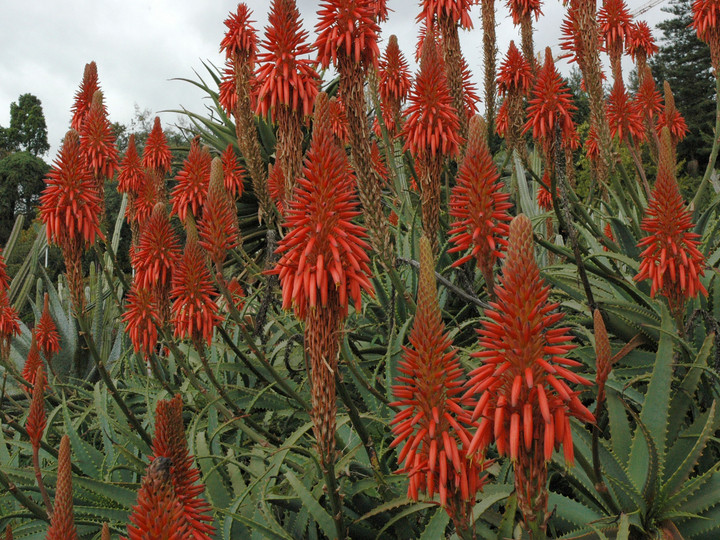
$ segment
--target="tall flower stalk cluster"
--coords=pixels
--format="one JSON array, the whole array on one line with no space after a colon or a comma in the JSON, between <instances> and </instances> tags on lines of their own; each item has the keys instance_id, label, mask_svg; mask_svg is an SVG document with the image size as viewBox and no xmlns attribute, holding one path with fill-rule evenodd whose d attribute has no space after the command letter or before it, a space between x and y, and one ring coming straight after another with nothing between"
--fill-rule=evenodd
<instances>
[{"instance_id":1,"label":"tall flower stalk cluster","mask_svg":"<svg viewBox=\"0 0 720 540\"><path fill-rule=\"evenodd\" d=\"M558 305L548 301L550 287L544 283L535 260L532 227L529 218L519 214L510 224L509 242L501 279L496 290L497 299L485 312L486 319L479 331L482 350L473 354L482 364L469 374L466 397L475 396L473 420L481 419L468 449L469 456L482 451L494 440L499 455L509 457L513 464L518 502L527 529L534 538L540 537L546 526L548 496L547 481L548 463L555 448L563 447L566 461L573 464L573 445L570 418L575 417L586 422L594 422L594 418L569 385L590 385L589 381L571 370L581 364L566 357L573 348L568 328L556 326L564 315L556 310Z\"/></svg>"},{"instance_id":2,"label":"tall flower stalk cluster","mask_svg":"<svg viewBox=\"0 0 720 540\"><path fill-rule=\"evenodd\" d=\"M409 346L404 347L396 385L392 388L397 401L390 405L399 408L392 423L395 438L391 446L402 446L397 460L404 465L398 470L409 475L408 496L416 501L423 492L429 500L439 493L439 500L452 519L460 538L473 538L471 517L476 496L486 481L482 473L488 464L482 459L469 459L467 455L472 431L475 427L469 407L473 400L463 396L465 376L451 339L445 329L438 301L435 278L435 261L429 239L424 235L420 240L420 273L417 297L417 310L409 339Z\"/></svg>"}]
</instances>

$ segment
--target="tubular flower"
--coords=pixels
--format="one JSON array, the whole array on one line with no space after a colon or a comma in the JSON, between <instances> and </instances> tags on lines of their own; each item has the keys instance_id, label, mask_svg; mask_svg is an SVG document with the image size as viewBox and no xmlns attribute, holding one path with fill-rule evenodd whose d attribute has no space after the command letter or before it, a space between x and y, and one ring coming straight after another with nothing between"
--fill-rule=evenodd
<instances>
[{"instance_id":1,"label":"tubular flower","mask_svg":"<svg viewBox=\"0 0 720 540\"><path fill-rule=\"evenodd\" d=\"M375 169L379 178L383 179L383 184L387 183L387 180L389 176L389 172L385 164L384 155L380 151L380 149L376 141L371 142L371 158L373 166Z\"/></svg>"},{"instance_id":2,"label":"tubular flower","mask_svg":"<svg viewBox=\"0 0 720 540\"><path fill-rule=\"evenodd\" d=\"M172 155L165 135L162 129L160 119L156 116L154 120L153 128L147 138L143 152L143 167L157 171L163 175L171 172L172 162Z\"/></svg>"},{"instance_id":3,"label":"tubular flower","mask_svg":"<svg viewBox=\"0 0 720 540\"><path fill-rule=\"evenodd\" d=\"M100 90L96 63L94 61L85 65L83 76L80 87L75 95L75 101L71 110L73 114L71 122L71 128L76 131L80 131L86 116L89 111L93 97L96 91Z\"/></svg>"},{"instance_id":4,"label":"tubular flower","mask_svg":"<svg viewBox=\"0 0 720 540\"><path fill-rule=\"evenodd\" d=\"M44 433L46 426L45 395L45 386L46 382L42 363L38 363L33 377L34 381L34 386L32 392L32 398L28 415L25 427L33 449L33 451L40 448L40 442Z\"/></svg>"},{"instance_id":5,"label":"tubular flower","mask_svg":"<svg viewBox=\"0 0 720 540\"><path fill-rule=\"evenodd\" d=\"M591 125L588 131L587 137L585 141L585 148L587 157L591 160L597 160L600 156L600 152L599 139L594 125Z\"/></svg>"},{"instance_id":6,"label":"tubular flower","mask_svg":"<svg viewBox=\"0 0 720 540\"><path fill-rule=\"evenodd\" d=\"M129 519L130 523L127 528L129 540L184 540L192 537L188 531L187 525L183 518L183 507L173 488L171 473L172 463L170 459L163 457L155 458L149 465L138 494L137 503L133 508Z\"/></svg>"},{"instance_id":7,"label":"tubular flower","mask_svg":"<svg viewBox=\"0 0 720 540\"><path fill-rule=\"evenodd\" d=\"M133 254L131 262L135 271L135 281L140 288L157 289L169 283L174 269L176 268L180 257L179 241L175 232L172 227L164 203L156 203L150 217L142 229L138 246Z\"/></svg>"},{"instance_id":8,"label":"tubular flower","mask_svg":"<svg viewBox=\"0 0 720 540\"><path fill-rule=\"evenodd\" d=\"M33 335L30 348L21 375L31 385L35 385L35 377L38 367L42 364L42 360L40 357L40 351L35 336Z\"/></svg>"},{"instance_id":9,"label":"tubular flower","mask_svg":"<svg viewBox=\"0 0 720 540\"><path fill-rule=\"evenodd\" d=\"M141 352L147 357L155 348L158 341L157 325L159 321L160 310L154 295L151 289L138 286L137 280L134 280L127 298L126 308L122 318L126 326L126 331L133 345L135 352Z\"/></svg>"},{"instance_id":10,"label":"tubular flower","mask_svg":"<svg viewBox=\"0 0 720 540\"><path fill-rule=\"evenodd\" d=\"M692 26L695 30L699 39L707 43L710 47L711 57L713 67L717 73L720 66L720 2L717 0L695 0L692 5L693 17Z\"/></svg>"},{"instance_id":11,"label":"tubular flower","mask_svg":"<svg viewBox=\"0 0 720 540\"><path fill-rule=\"evenodd\" d=\"M498 93L502 96L515 92L521 95L527 95L531 89L532 81L532 71L530 66L516 46L513 40L511 42L504 60L501 64L497 79Z\"/></svg>"},{"instance_id":12,"label":"tubular flower","mask_svg":"<svg viewBox=\"0 0 720 540\"><path fill-rule=\"evenodd\" d=\"M652 119L660 115L663 110L662 101L662 97L656 86L654 79L650 70L649 66L645 66L644 74L637 92L635 96L635 101L639 109L647 117Z\"/></svg>"},{"instance_id":13,"label":"tubular flower","mask_svg":"<svg viewBox=\"0 0 720 540\"><path fill-rule=\"evenodd\" d=\"M403 356L398 368L401 375L396 378L393 393L397 400L391 405L399 410L391 424L395 438L390 447L404 443L397 460L404 466L398 471L409 475L408 497L418 501L420 492L430 499L438 492L441 504L460 527L473 507L477 492L481 490L486 480L481 474L487 465L481 460L469 459L467 455L473 425L468 400L462 397L464 374L451 338L445 330L438 302L434 272L435 262L429 240L424 235L420 241L420 274L417 297L417 311L409 337L410 346L403 346Z\"/></svg>"},{"instance_id":14,"label":"tubular flower","mask_svg":"<svg viewBox=\"0 0 720 540\"><path fill-rule=\"evenodd\" d=\"M234 200L229 195L224 187L223 166L221 158L214 158L212 162L209 192L203 210L203 215L198 224L199 244L207 253L210 259L215 265L217 270L221 271L228 251L238 246L240 233L238 225Z\"/></svg>"},{"instance_id":15,"label":"tubular flower","mask_svg":"<svg viewBox=\"0 0 720 540\"><path fill-rule=\"evenodd\" d=\"M679 141L683 140L688 132L688 128L686 123L680 112L676 109L674 98L668 82L664 81L664 93L665 101L664 114L660 115L656 127L659 135L664 127L668 127L671 137L674 148Z\"/></svg>"},{"instance_id":16,"label":"tubular flower","mask_svg":"<svg viewBox=\"0 0 720 540\"><path fill-rule=\"evenodd\" d=\"M40 318L34 330L33 335L36 338L38 347L42 352L46 360L49 361L53 355L60 351L60 337L55 323L53 320L49 310L49 300L48 293L45 293L43 310Z\"/></svg>"},{"instance_id":17,"label":"tubular flower","mask_svg":"<svg viewBox=\"0 0 720 540\"><path fill-rule=\"evenodd\" d=\"M528 120L524 128L523 134L532 129L533 137L541 142L547 152L555 137L555 125L559 124L564 143L575 140L575 127L571 115L576 109L569 91L556 68L549 48L547 48L544 65L538 74L533 92L533 97L528 103Z\"/></svg>"},{"instance_id":18,"label":"tubular flower","mask_svg":"<svg viewBox=\"0 0 720 540\"><path fill-rule=\"evenodd\" d=\"M0 359L7 360L10 350L10 343L13 336L20 335L21 331L19 323L20 320L15 309L11 304L6 289L0 289Z\"/></svg>"},{"instance_id":19,"label":"tubular flower","mask_svg":"<svg viewBox=\"0 0 720 540\"><path fill-rule=\"evenodd\" d=\"M612 138L616 136L622 141L629 141L632 137L632 141L636 144L642 141L645 137L645 128L642 121L641 112L637 105L636 101L630 99L623 83L622 79L617 79L615 83L607 104L607 113L608 121Z\"/></svg>"},{"instance_id":20,"label":"tubular flower","mask_svg":"<svg viewBox=\"0 0 720 540\"><path fill-rule=\"evenodd\" d=\"M344 143L346 143L348 139L347 118L345 108L341 100L337 99L337 97L334 97L329 100L328 106L332 132L338 139Z\"/></svg>"},{"instance_id":21,"label":"tubular flower","mask_svg":"<svg viewBox=\"0 0 720 540\"><path fill-rule=\"evenodd\" d=\"M199 246L196 238L189 236L184 252L172 275L172 285L170 296L173 303L171 308L173 324L175 328L175 336L195 340L204 339L210 345L214 329L222 319L218 314L218 308L215 300L217 293L213 287L210 273L206 265L204 253Z\"/></svg>"},{"instance_id":22,"label":"tubular flower","mask_svg":"<svg viewBox=\"0 0 720 540\"><path fill-rule=\"evenodd\" d=\"M92 244L99 233L100 200L95 183L81 155L80 140L77 132L70 130L66 135L61 150L45 180L47 185L40 198L40 217L45 224L49 243L62 245L71 239L79 239L87 245Z\"/></svg>"},{"instance_id":23,"label":"tubular flower","mask_svg":"<svg viewBox=\"0 0 720 540\"><path fill-rule=\"evenodd\" d=\"M641 254L640 272L635 277L636 282L651 278L651 297L659 292L667 298L671 309L676 316L681 316L686 300L697 296L698 291L707 296L707 292L699 278L704 275L705 258L697 248L700 236L692 231L694 224L681 196L675 177L675 158L670 134L667 128L663 128L660 137L661 145L657 179L641 227L649 235L637 244L644 249Z\"/></svg>"},{"instance_id":24,"label":"tubular flower","mask_svg":"<svg viewBox=\"0 0 720 540\"><path fill-rule=\"evenodd\" d=\"M604 0L602 8L598 12L597 18L600 31L603 38L606 50L612 54L613 49L617 49L622 53L623 47L628 41L632 34L633 28L632 16L630 14L624 0Z\"/></svg>"},{"instance_id":25,"label":"tubular flower","mask_svg":"<svg viewBox=\"0 0 720 540\"><path fill-rule=\"evenodd\" d=\"M449 19L452 24L459 25L465 29L472 29L473 25L470 15L470 9L475 0L422 0L421 5L421 12L416 19L419 22L423 22L428 27L432 27L435 22L443 18Z\"/></svg>"},{"instance_id":26,"label":"tubular flower","mask_svg":"<svg viewBox=\"0 0 720 540\"><path fill-rule=\"evenodd\" d=\"M385 124L390 134L395 135L401 122L400 109L406 99L411 87L410 75L407 62L399 47L396 35L391 35L384 53L379 63L379 71L378 90L383 108Z\"/></svg>"},{"instance_id":27,"label":"tubular flower","mask_svg":"<svg viewBox=\"0 0 720 540\"><path fill-rule=\"evenodd\" d=\"M118 192L125 193L137 194L140 190L145 177L142 163L137 151L134 134L130 134L126 152L120 164L118 178Z\"/></svg>"},{"instance_id":28,"label":"tubular flower","mask_svg":"<svg viewBox=\"0 0 720 540\"><path fill-rule=\"evenodd\" d=\"M388 9L386 5L386 0L372 0L373 4L374 4L373 9L375 16L375 20L378 22L384 22L388 20L389 14Z\"/></svg>"},{"instance_id":29,"label":"tubular flower","mask_svg":"<svg viewBox=\"0 0 720 540\"><path fill-rule=\"evenodd\" d=\"M274 202L280 215L284 215L285 203L285 185L284 187L285 176L281 165L277 162L274 164L269 165L268 179L267 179L269 195Z\"/></svg>"},{"instance_id":30,"label":"tubular flower","mask_svg":"<svg viewBox=\"0 0 720 540\"><path fill-rule=\"evenodd\" d=\"M172 213L177 214L181 221L185 221L188 209L190 210L195 218L199 217L207 195L210 177L210 170L212 158L207 147L201 147L197 137L192 141L188 155L183 164L183 168L178 174L176 178L177 183L172 192Z\"/></svg>"},{"instance_id":31,"label":"tubular flower","mask_svg":"<svg viewBox=\"0 0 720 540\"><path fill-rule=\"evenodd\" d=\"M553 205L552 196L549 190L544 186L540 186L537 191L536 196L537 203L539 208L545 212L549 212L553 210ZM546 181L548 176L545 174L543 180Z\"/></svg>"},{"instance_id":32,"label":"tubular flower","mask_svg":"<svg viewBox=\"0 0 720 540\"><path fill-rule=\"evenodd\" d=\"M252 12L245 3L239 3L235 13L230 13L228 17L224 22L227 29L226 33L220 45L220 52L225 51L226 58L230 60L235 56L245 56L252 61L257 53L257 43L256 30L253 25L256 22L250 19Z\"/></svg>"},{"instance_id":33,"label":"tubular flower","mask_svg":"<svg viewBox=\"0 0 720 540\"><path fill-rule=\"evenodd\" d=\"M566 52L565 56L569 56L569 63L577 62L579 65L583 65L582 50L582 39L580 33L578 18L578 11L577 6L573 3L568 8L566 15L561 24L561 30L560 49Z\"/></svg>"},{"instance_id":34,"label":"tubular flower","mask_svg":"<svg viewBox=\"0 0 720 540\"><path fill-rule=\"evenodd\" d=\"M234 63L231 61L227 61L224 69L219 87L219 93L218 100L222 108L227 115L232 115L236 108L238 101L238 97L236 87L236 79Z\"/></svg>"},{"instance_id":35,"label":"tubular flower","mask_svg":"<svg viewBox=\"0 0 720 540\"><path fill-rule=\"evenodd\" d=\"M221 157L225 191L234 199L238 199L242 197L243 191L243 183L245 174L245 170L238 164L234 148L232 144L228 144Z\"/></svg>"},{"instance_id":36,"label":"tubular flower","mask_svg":"<svg viewBox=\"0 0 720 540\"><path fill-rule=\"evenodd\" d=\"M573 450L570 417L574 416L584 421L593 422L595 418L578 399L578 392L570 389L567 382L589 386L590 382L567 368L581 365L565 356L573 347L568 328L556 327L564 313L555 311L559 304L548 303L550 289L541 277L534 256L532 224L522 213L511 221L508 247L500 285L496 288L497 302L491 302L481 329L479 342L483 350L472 355L483 363L470 373L467 395L478 396L472 419L482 418L468 450L470 455L496 441L499 454L509 456L514 464L518 503L526 522L541 522L547 507L547 463L555 447L564 446L566 462L573 463Z\"/></svg>"},{"instance_id":37,"label":"tubular flower","mask_svg":"<svg viewBox=\"0 0 720 540\"><path fill-rule=\"evenodd\" d=\"M269 25L265 30L265 38L261 44L265 52L259 54L256 75L258 87L257 112L265 117L270 112L274 121L278 107L285 106L305 116L309 116L312 112L313 101L318 91L319 77L310 58L300 58L312 52L312 48L306 41L308 34L303 30L299 12L296 6L295 0L273 0L268 18Z\"/></svg>"},{"instance_id":38,"label":"tubular flower","mask_svg":"<svg viewBox=\"0 0 720 540\"><path fill-rule=\"evenodd\" d=\"M632 57L633 61L637 62L639 67L644 64L645 60L655 54L659 49L655 42L649 25L644 21L638 21L630 26L630 30L627 36L626 43L626 48L628 53Z\"/></svg>"},{"instance_id":39,"label":"tubular flower","mask_svg":"<svg viewBox=\"0 0 720 540\"><path fill-rule=\"evenodd\" d=\"M73 505L72 482L71 453L69 435L64 435L61 440L59 448L58 460L57 481L53 512L45 540L78 540L78 536L74 521Z\"/></svg>"},{"instance_id":40,"label":"tubular flower","mask_svg":"<svg viewBox=\"0 0 720 540\"><path fill-rule=\"evenodd\" d=\"M506 0L507 6L511 13L514 25L518 25L524 17L529 17L534 15L536 20L542 15L541 7L542 1L540 0Z\"/></svg>"},{"instance_id":41,"label":"tubular flower","mask_svg":"<svg viewBox=\"0 0 720 540\"><path fill-rule=\"evenodd\" d=\"M457 155L461 141L458 136L459 123L457 114L452 104L452 99L449 92L442 59L437 48L434 36L431 32L424 40L423 53L419 72L409 96L409 105L406 112L407 119L403 131L406 140L405 149L410 151L415 156L443 154L449 156Z\"/></svg>"},{"instance_id":42,"label":"tubular flower","mask_svg":"<svg viewBox=\"0 0 720 540\"><path fill-rule=\"evenodd\" d=\"M315 28L317 35L315 46L318 52L318 62L325 68L338 63L338 58L346 58L365 67L372 66L377 67L378 58L380 54L377 43L380 30L375 18L375 0L323 0L319 6L318 15L318 22Z\"/></svg>"},{"instance_id":43,"label":"tubular flower","mask_svg":"<svg viewBox=\"0 0 720 540\"><path fill-rule=\"evenodd\" d=\"M169 460L169 478L181 508L181 520L187 528L187 533L181 538L191 540L211 540L214 530L209 504L201 497L204 491L204 485L199 483L200 473L194 465L194 457L189 453L182 416L183 398L179 394L170 400L159 401L156 409L155 432L153 440L153 454L151 458L151 464L160 459Z\"/></svg>"},{"instance_id":44,"label":"tubular flower","mask_svg":"<svg viewBox=\"0 0 720 540\"><path fill-rule=\"evenodd\" d=\"M137 195L132 202L132 206L128 205L128 217L131 221L140 225L144 224L151 216L154 208L158 203L160 198L155 179L155 173L150 170L145 169L143 182Z\"/></svg>"},{"instance_id":45,"label":"tubular flower","mask_svg":"<svg viewBox=\"0 0 720 540\"><path fill-rule=\"evenodd\" d=\"M112 126L108 120L104 105L102 92L98 90L93 97L92 103L79 132L81 152L87 164L96 176L99 190L105 178L111 179L118 167L116 146Z\"/></svg>"},{"instance_id":46,"label":"tubular flower","mask_svg":"<svg viewBox=\"0 0 720 540\"><path fill-rule=\"evenodd\" d=\"M595 308L594 315L595 349L596 355L596 380L598 388L597 401L599 404L605 400L605 384L609 376L612 366L611 347L607 331L600 311Z\"/></svg>"},{"instance_id":47,"label":"tubular flower","mask_svg":"<svg viewBox=\"0 0 720 540\"><path fill-rule=\"evenodd\" d=\"M273 272L279 275L282 289L284 310L293 308L297 317L305 321L309 311L318 306L326 306L331 292L336 292L342 317L347 314L349 299L352 299L357 309L361 308L361 293L363 289L372 294L373 288L368 278L370 274L365 229L351 222L359 213L357 206L353 176L344 150L335 143L331 134L329 123L325 124L316 120L311 146L306 156L303 177L299 178L293 200L288 203L285 226L289 232L280 242L276 252L282 254Z\"/></svg>"},{"instance_id":48,"label":"tubular flower","mask_svg":"<svg viewBox=\"0 0 720 540\"><path fill-rule=\"evenodd\" d=\"M469 143L463 160L458 171L456 184L453 188L450 200L450 215L455 219L449 232L451 242L455 245L448 252L469 252L453 263L453 266L460 266L474 257L485 278L488 289L492 295L493 283L493 269L497 260L502 257L507 241L510 203L509 194L501 192L502 186L499 182L499 174L493 161L484 136L485 126L480 117L476 116L471 120Z\"/></svg>"},{"instance_id":49,"label":"tubular flower","mask_svg":"<svg viewBox=\"0 0 720 540\"><path fill-rule=\"evenodd\" d=\"M472 118L478 111L478 103L480 102L480 98L476 84L473 81L473 75L465 58L461 55L460 60L463 95L464 111L468 119Z\"/></svg>"}]
</instances>

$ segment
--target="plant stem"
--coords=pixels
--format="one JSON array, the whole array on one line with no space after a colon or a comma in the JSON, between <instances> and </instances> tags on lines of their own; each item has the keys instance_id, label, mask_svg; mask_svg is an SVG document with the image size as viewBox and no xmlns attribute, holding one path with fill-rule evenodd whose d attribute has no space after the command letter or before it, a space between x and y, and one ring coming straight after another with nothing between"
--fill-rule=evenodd
<instances>
[{"instance_id":1,"label":"plant stem","mask_svg":"<svg viewBox=\"0 0 720 540\"><path fill-rule=\"evenodd\" d=\"M36 478L37 484L45 505L48 516L50 518L52 517L53 507L42 477L39 460L39 447L36 447L33 443L33 453L32 460Z\"/></svg>"},{"instance_id":2,"label":"plant stem","mask_svg":"<svg viewBox=\"0 0 720 540\"><path fill-rule=\"evenodd\" d=\"M1 468L0 470L0 485L4 486L7 490L17 501L31 512L36 517L44 521L49 522L49 516L40 506L31 499L11 481Z\"/></svg>"}]
</instances>

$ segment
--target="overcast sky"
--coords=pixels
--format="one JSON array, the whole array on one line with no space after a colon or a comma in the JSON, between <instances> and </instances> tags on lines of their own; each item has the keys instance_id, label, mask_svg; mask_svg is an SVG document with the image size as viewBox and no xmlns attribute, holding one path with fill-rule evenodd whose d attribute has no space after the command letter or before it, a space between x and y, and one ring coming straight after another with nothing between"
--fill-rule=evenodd
<instances>
[{"instance_id":1,"label":"overcast sky","mask_svg":"<svg viewBox=\"0 0 720 540\"><path fill-rule=\"evenodd\" d=\"M183 107L196 113L204 110L203 93L188 83L170 80L178 77L195 78L194 70L204 75L203 60L222 66L223 58L219 53L219 44L225 32L224 21L229 11L235 11L238 2L222 1L206 2L195 0L125 0L121 2L106 0L2 0L0 35L0 125L7 126L9 122L9 105L24 93L32 93L41 99L46 119L51 150L45 161L54 159L60 141L69 125L73 97L81 81L84 65L92 60L96 62L111 121L129 124L134 115L135 105L159 114L164 124L176 122L176 115L158 111ZM394 10L383 27L382 37L397 34L400 45L414 69L413 54L418 27L415 21L419 2L412 0L387 0L388 7ZM549 45L557 55L560 24L565 11L560 0L546 0L535 36L536 52ZM461 32L462 48L480 88L482 75L482 36L479 6L474 6L472 14L475 30ZM502 0L497 0L498 44L501 58L513 38L519 43L519 33L514 27ZM249 0L260 38L266 23L270 0ZM313 37L318 1L298 0L305 27ZM670 0L666 0L639 16L653 27L667 15L659 9ZM655 2L651 0L625 0L632 12ZM660 40L661 34L654 29L656 40ZM567 67L559 64L560 70L567 71Z\"/></svg>"}]
</instances>

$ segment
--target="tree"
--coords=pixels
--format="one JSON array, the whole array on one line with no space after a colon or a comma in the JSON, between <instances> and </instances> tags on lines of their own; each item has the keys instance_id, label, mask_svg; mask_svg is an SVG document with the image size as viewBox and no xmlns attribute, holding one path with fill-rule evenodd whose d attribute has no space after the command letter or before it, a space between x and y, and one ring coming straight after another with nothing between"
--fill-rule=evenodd
<instances>
[{"instance_id":1,"label":"tree","mask_svg":"<svg viewBox=\"0 0 720 540\"><path fill-rule=\"evenodd\" d=\"M28 152L23 151L14 153L0 160L0 245L4 245L8 238L18 215L25 214L28 218L28 223L33 219L38 198L45 185L44 178L50 168L44 161Z\"/></svg>"},{"instance_id":2,"label":"tree","mask_svg":"<svg viewBox=\"0 0 720 540\"><path fill-rule=\"evenodd\" d=\"M10 106L10 124L8 128L0 128L0 156L11 152L26 151L36 156L45 154L50 148L47 136L47 128L41 102L36 96L27 93L20 96L17 103L13 102Z\"/></svg>"},{"instance_id":3,"label":"tree","mask_svg":"<svg viewBox=\"0 0 720 540\"><path fill-rule=\"evenodd\" d=\"M715 114L715 79L712 72L709 47L697 38L695 30L690 27L692 20L692 0L672 0L669 7L662 9L672 16L656 26L664 33L659 51L651 61L652 72L658 81L668 80L674 95L676 105L684 117L689 129L688 136L678 145L678 161L685 160L688 165L688 172L703 171L705 168L712 144Z\"/></svg>"}]
</instances>

